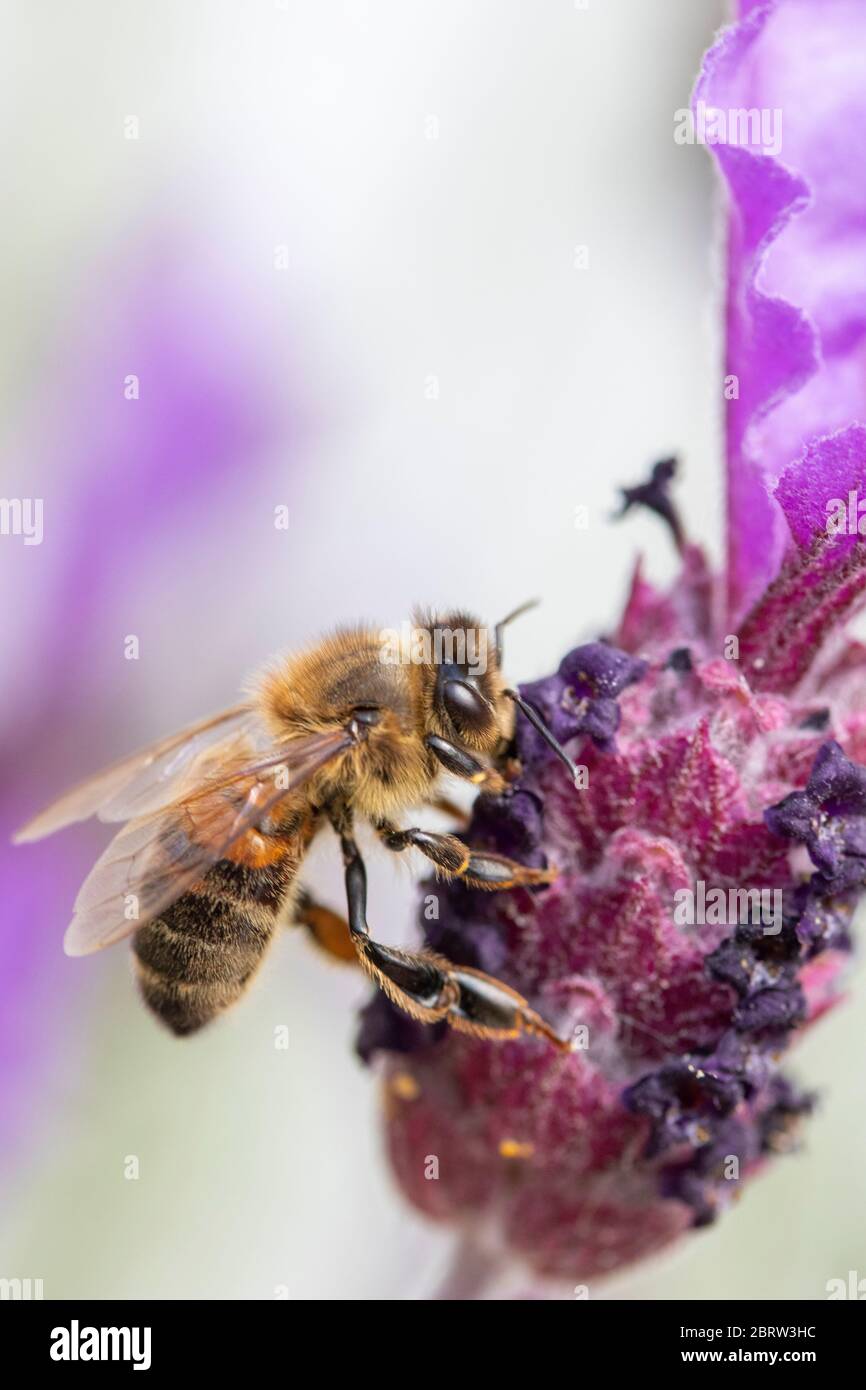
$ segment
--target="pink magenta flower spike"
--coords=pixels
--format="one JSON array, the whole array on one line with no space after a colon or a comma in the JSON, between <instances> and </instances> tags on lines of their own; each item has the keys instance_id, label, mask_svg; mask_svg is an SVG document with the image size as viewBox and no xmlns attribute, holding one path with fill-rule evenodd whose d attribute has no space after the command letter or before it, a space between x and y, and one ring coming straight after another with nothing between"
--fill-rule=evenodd
<instances>
[{"instance_id":1,"label":"pink magenta flower spike","mask_svg":"<svg viewBox=\"0 0 866 1390\"><path fill-rule=\"evenodd\" d=\"M814 1102L785 1075L789 1046L839 998L854 912L866 882L866 651L844 628L863 601L866 565L858 497L866 515L866 187L858 168L866 126L866 95L857 72L866 43L866 7L849 0L791 1L740 6L740 17L706 54L691 110L722 110L730 118L712 145L728 207L725 380L737 383L727 401L728 545L725 571L716 574L681 525L674 499L675 460L662 460L645 482L622 490L622 511L648 506L668 525L681 557L681 575L668 593L657 590L637 564L622 616L608 638L568 650L553 674L520 688L587 776L580 788L528 722L517 727L519 775L502 796L478 798L465 840L559 873L550 887L482 895L455 884L425 885L424 936L430 948L504 979L575 1046L569 1054L531 1037L498 1044L412 1023L380 995L364 1011L358 1049L384 1076L387 1149L399 1186L419 1211L456 1225L541 1274L580 1282L613 1271L714 1220L770 1158L791 1148ZM750 109L779 113L780 125L739 130L729 113Z\"/></svg>"}]
</instances>

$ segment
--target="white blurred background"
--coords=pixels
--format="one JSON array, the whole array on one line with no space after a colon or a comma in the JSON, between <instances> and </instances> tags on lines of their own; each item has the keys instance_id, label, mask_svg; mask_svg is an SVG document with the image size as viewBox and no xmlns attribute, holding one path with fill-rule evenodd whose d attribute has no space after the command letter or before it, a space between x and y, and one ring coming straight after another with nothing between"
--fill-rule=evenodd
<instances>
[{"instance_id":1,"label":"white blurred background","mask_svg":"<svg viewBox=\"0 0 866 1390\"><path fill-rule=\"evenodd\" d=\"M5 4L1 94L6 135L2 354L7 451L0 491L21 495L30 441L51 425L54 445L40 454L39 479L47 498L76 486L62 442L78 344L88 336L92 300L106 313L149 264L158 282L166 245L186 277L227 298L226 329L254 339L262 388L287 421L256 457L237 459L224 507L202 503L171 516L139 566L135 506L127 517L129 565L118 563L83 636L104 757L120 753L232 700L240 680L267 656L349 618L397 624L416 602L465 604L492 620L533 594L544 606L509 632L509 672L521 681L546 673L576 638L601 633L616 615L638 547L659 580L674 573L665 535L652 517L607 525L619 485L637 481L651 460L677 449L686 463L680 494L689 529L720 554L721 388L715 187L706 151L673 144L674 110L686 105L700 56L722 18L720 5L689 0L544 0L334 0L36 3ZM351 1051L363 981L324 963L298 934L280 939L249 998L221 1023L189 1043L163 1036L134 999L124 947L96 960L64 961L60 920L50 944L51 970L65 981L63 1024L30 1075L29 1116L5 1157L0 1273L44 1278L46 1297L423 1298L437 1286L452 1240L408 1211L392 1187L380 1149L377 1085ZM827 1094L800 1156L780 1161L724 1221L657 1262L592 1289L593 1297L822 1298L827 1279L864 1265L863 1018L851 1002L801 1047L798 1076ZM371 917L384 940L407 940L413 931L413 874L371 852ZM28 665L28 605L43 601L36 562L0 622L4 670ZM314 853L309 881L337 907L342 900L336 846L324 843ZM51 762L63 761L63 719L50 733L50 757L19 820L52 791ZM100 839L83 832L62 887L69 902ZM123 664L119 634L141 634L142 660ZM289 505L289 531L274 531L273 508ZM140 1180L124 1181L124 1156L140 1158ZM273 1049L276 1025L289 1025L289 1051ZM84 773L95 750L83 746L73 761Z\"/></svg>"}]
</instances>

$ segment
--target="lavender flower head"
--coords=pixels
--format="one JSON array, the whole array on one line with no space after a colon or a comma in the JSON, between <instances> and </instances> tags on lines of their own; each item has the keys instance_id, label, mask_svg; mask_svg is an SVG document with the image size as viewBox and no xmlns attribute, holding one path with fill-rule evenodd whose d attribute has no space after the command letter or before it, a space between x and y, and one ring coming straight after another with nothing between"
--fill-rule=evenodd
<instances>
[{"instance_id":1,"label":"lavender flower head","mask_svg":"<svg viewBox=\"0 0 866 1390\"><path fill-rule=\"evenodd\" d=\"M411 1023L380 996L364 1012L359 1049L384 1075L389 1156L404 1194L428 1216L482 1227L541 1274L587 1280L657 1250L690 1227L710 1223L769 1158L790 1148L813 1101L793 1088L784 1071L788 1046L837 1000L854 912L866 879L866 650L843 630L866 592L866 544L857 526L839 526L838 500L866 494L863 355L866 332L866 188L853 172L854 150L866 134L866 92L846 54L864 50L866 8L840 1L742 2L739 22L722 33L705 60L694 98L711 108L780 108L785 118L785 163L761 148L721 140L711 149L726 185L729 212L726 380L738 383L727 413L729 559L719 574L685 536L672 498L673 460L657 465L649 481L623 491L623 511L647 505L669 524L681 556L681 575L670 593L658 592L636 567L623 614L607 641L574 646L551 676L520 688L588 776L580 788L528 723L518 729L519 776L503 796L478 798L467 842L560 871L550 888L485 894L438 884L439 918L421 922L429 947L506 980L577 1046L569 1055L531 1038L498 1045ZM425 1177L430 1156L438 1160L438 1182ZM816 106L810 90L834 93Z\"/></svg>"}]
</instances>

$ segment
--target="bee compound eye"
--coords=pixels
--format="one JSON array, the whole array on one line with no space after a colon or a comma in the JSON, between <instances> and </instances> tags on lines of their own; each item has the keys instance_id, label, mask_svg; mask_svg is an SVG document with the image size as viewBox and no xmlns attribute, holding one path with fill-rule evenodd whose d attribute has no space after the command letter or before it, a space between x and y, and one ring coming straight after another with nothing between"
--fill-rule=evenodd
<instances>
[{"instance_id":1,"label":"bee compound eye","mask_svg":"<svg viewBox=\"0 0 866 1390\"><path fill-rule=\"evenodd\" d=\"M458 728L474 732L479 732L489 727L491 720L491 710L488 703L478 690L465 681L452 678L445 681L442 691L442 697L446 710Z\"/></svg>"}]
</instances>

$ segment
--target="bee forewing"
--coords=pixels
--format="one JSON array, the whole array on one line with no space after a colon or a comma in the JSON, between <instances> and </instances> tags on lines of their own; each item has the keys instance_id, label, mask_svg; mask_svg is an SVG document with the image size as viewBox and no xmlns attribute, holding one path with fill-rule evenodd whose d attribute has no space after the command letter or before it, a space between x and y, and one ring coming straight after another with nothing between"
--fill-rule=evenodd
<instances>
[{"instance_id":1,"label":"bee forewing","mask_svg":"<svg viewBox=\"0 0 866 1390\"><path fill-rule=\"evenodd\" d=\"M280 801L307 781L315 772L350 747L353 740L341 730L292 741L259 764L235 769L186 797L150 815L130 822L115 836L86 879L76 899L74 915L63 940L66 954L73 956L90 954L122 939L154 919L201 879L244 833L256 827L276 808Z\"/></svg>"},{"instance_id":2,"label":"bee forewing","mask_svg":"<svg viewBox=\"0 0 866 1390\"><path fill-rule=\"evenodd\" d=\"M96 815L106 821L128 820L148 813L177 798L181 785L196 759L219 743L249 730L256 718L248 706L236 706L191 726L132 754L89 778L61 796L13 835L14 843L31 842L45 837L70 824Z\"/></svg>"},{"instance_id":3,"label":"bee forewing","mask_svg":"<svg viewBox=\"0 0 866 1390\"><path fill-rule=\"evenodd\" d=\"M181 745L162 754L98 809L98 819L110 823L141 818L177 800L186 791L212 778L222 781L227 766L237 765L238 756L249 764L256 749L272 746L256 714L249 710L238 710L231 719L221 721L220 726L199 731Z\"/></svg>"}]
</instances>

